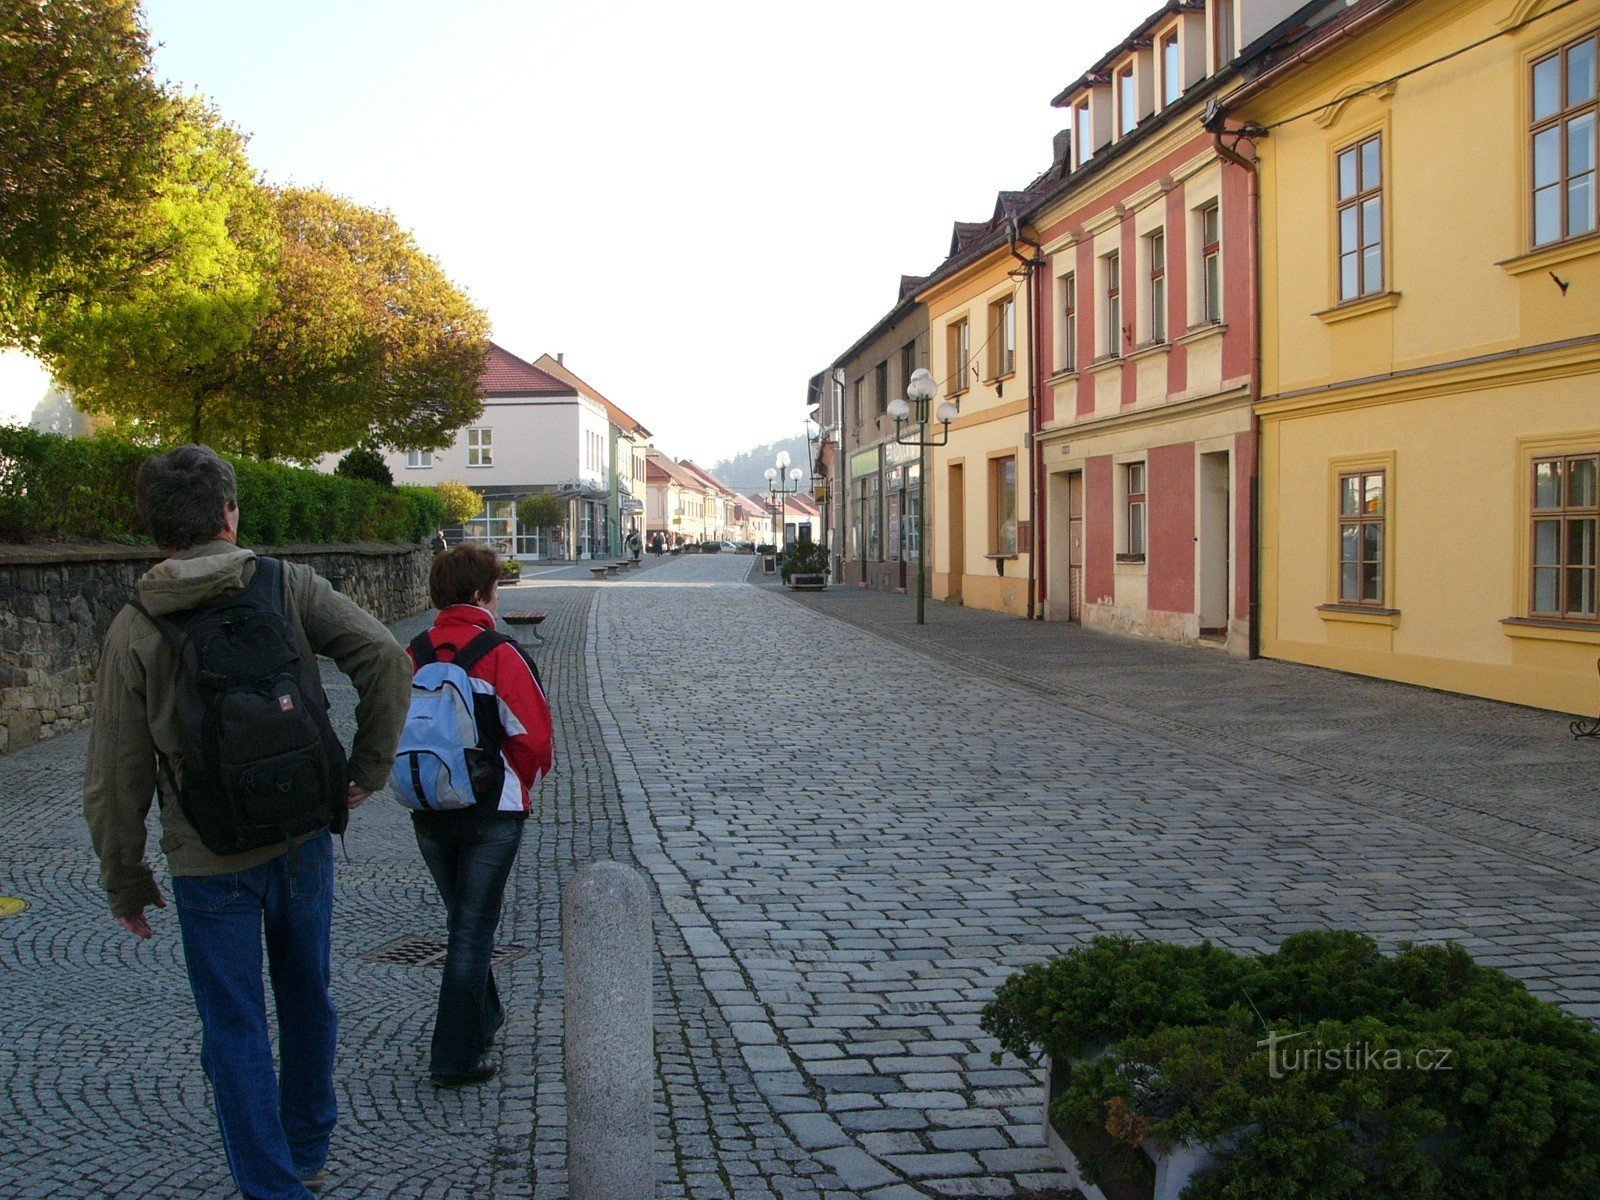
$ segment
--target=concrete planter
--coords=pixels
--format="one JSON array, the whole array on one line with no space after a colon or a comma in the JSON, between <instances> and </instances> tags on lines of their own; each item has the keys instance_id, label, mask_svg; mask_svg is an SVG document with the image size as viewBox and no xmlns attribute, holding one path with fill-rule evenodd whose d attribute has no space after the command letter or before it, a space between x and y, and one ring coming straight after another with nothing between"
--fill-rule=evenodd
<instances>
[{"instance_id":1,"label":"concrete planter","mask_svg":"<svg viewBox=\"0 0 1600 1200\"><path fill-rule=\"evenodd\" d=\"M1049 1111L1052 1101L1065 1090L1070 1063L1063 1069L1048 1061L1042 1120L1045 1145L1086 1200L1176 1200L1195 1174L1219 1164L1221 1160L1213 1147L1197 1144L1163 1145L1152 1139L1143 1143L1142 1148L1153 1164L1153 1180L1102 1180L1098 1185L1087 1180L1077 1156L1051 1122Z\"/></svg>"},{"instance_id":2,"label":"concrete planter","mask_svg":"<svg viewBox=\"0 0 1600 1200\"><path fill-rule=\"evenodd\" d=\"M789 586L794 590L818 591L825 590L827 584L827 577L823 574L806 574L796 573L790 577Z\"/></svg>"}]
</instances>

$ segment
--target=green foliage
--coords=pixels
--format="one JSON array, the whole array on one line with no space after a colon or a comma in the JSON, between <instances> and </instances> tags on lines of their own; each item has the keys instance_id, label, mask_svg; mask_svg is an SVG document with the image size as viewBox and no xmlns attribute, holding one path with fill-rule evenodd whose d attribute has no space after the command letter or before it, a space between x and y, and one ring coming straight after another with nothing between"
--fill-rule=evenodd
<instances>
[{"instance_id":1,"label":"green foliage","mask_svg":"<svg viewBox=\"0 0 1600 1200\"><path fill-rule=\"evenodd\" d=\"M458 526L479 516L486 508L481 495L462 482L454 480L442 480L432 488L443 506L443 525Z\"/></svg>"},{"instance_id":2,"label":"green foliage","mask_svg":"<svg viewBox=\"0 0 1600 1200\"><path fill-rule=\"evenodd\" d=\"M512 582L521 580L522 566L519 560L511 557L505 557L499 561L499 577L502 582Z\"/></svg>"},{"instance_id":3,"label":"green foliage","mask_svg":"<svg viewBox=\"0 0 1600 1200\"><path fill-rule=\"evenodd\" d=\"M828 552L821 544L813 541L801 541L785 549L780 566L782 580L787 583L793 574L827 574L830 565Z\"/></svg>"},{"instance_id":4,"label":"green foliage","mask_svg":"<svg viewBox=\"0 0 1600 1200\"><path fill-rule=\"evenodd\" d=\"M138 466L156 450L110 437L68 439L16 427L0 427L0 542L26 542L70 537L138 542L148 541L138 523L133 504ZM370 541L407 543L423 541L444 522L444 504L432 488L384 488L370 482L246 459L232 459L238 481L242 544L253 545Z\"/></svg>"},{"instance_id":5,"label":"green foliage","mask_svg":"<svg viewBox=\"0 0 1600 1200\"><path fill-rule=\"evenodd\" d=\"M363 479L387 488L394 486L393 474L383 456L374 450L366 447L356 447L344 455L335 466L335 474L346 478Z\"/></svg>"},{"instance_id":6,"label":"green foliage","mask_svg":"<svg viewBox=\"0 0 1600 1200\"><path fill-rule=\"evenodd\" d=\"M148 208L168 147L165 136L174 110L153 78L150 44L135 0L9 0L0 7L0 224L0 344L32 345L42 315L64 303L87 303L120 277L125 240Z\"/></svg>"},{"instance_id":7,"label":"green foliage","mask_svg":"<svg viewBox=\"0 0 1600 1200\"><path fill-rule=\"evenodd\" d=\"M177 116L166 137L166 168L151 200L127 240L121 284L88 302L73 304L52 315L40 334L39 350L52 372L86 412L114 417L123 428L163 441L207 441L221 448L237 447L233 409L225 402L235 356L248 342L267 304L266 275L278 251L263 193L246 156L244 138L201 101L178 101Z\"/></svg>"},{"instance_id":8,"label":"green foliage","mask_svg":"<svg viewBox=\"0 0 1600 1200\"><path fill-rule=\"evenodd\" d=\"M539 494L525 497L516 505L516 515L519 526L543 530L563 525L567 516L567 504L553 495Z\"/></svg>"},{"instance_id":9,"label":"green foliage","mask_svg":"<svg viewBox=\"0 0 1600 1200\"><path fill-rule=\"evenodd\" d=\"M1222 1166L1195 1179L1185 1200L1530 1200L1600 1194L1600 1032L1532 996L1515 979L1476 964L1460 946L1407 947L1391 959L1357 933L1327 932L1291 936L1276 953L1247 959L1210 946L1180 947L1107 937L1008 979L983 1014L983 1027L1019 1057L1041 1049L1061 1064L1077 1060L1050 1113L1091 1170L1119 1175L1138 1165L1134 1148L1148 1136L1167 1143L1198 1141L1228 1150ZM1275 1052L1264 1044L1264 1026L1280 1036Z\"/></svg>"}]
</instances>

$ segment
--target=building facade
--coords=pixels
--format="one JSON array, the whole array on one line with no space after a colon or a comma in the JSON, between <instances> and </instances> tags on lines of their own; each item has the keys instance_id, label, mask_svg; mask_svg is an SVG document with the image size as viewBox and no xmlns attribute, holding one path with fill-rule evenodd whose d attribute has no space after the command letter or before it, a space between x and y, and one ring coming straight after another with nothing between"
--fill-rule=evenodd
<instances>
[{"instance_id":1,"label":"building facade","mask_svg":"<svg viewBox=\"0 0 1600 1200\"><path fill-rule=\"evenodd\" d=\"M1206 104L1237 83L1233 48L1242 45L1245 7L1209 0L1205 4L1171 3L1143 23L1053 101L1072 115L1072 127L1057 139L1056 182L1030 215L1043 264L1031 277L1038 361L1039 615L1110 631L1188 642L1213 642L1241 654L1249 653L1252 543L1250 497L1256 462L1252 416L1255 315L1252 272L1254 239L1249 173L1225 159L1200 121Z\"/></svg>"},{"instance_id":2,"label":"building facade","mask_svg":"<svg viewBox=\"0 0 1600 1200\"><path fill-rule=\"evenodd\" d=\"M1027 192L1002 193L989 221L956 224L947 260L928 278L916 297L927 309L931 371L940 383L934 406L948 399L960 408L948 429L948 443L930 451L926 498L931 507L930 535L931 595L951 602L1019 616L1033 616L1032 481L1029 447L1032 418L1030 392L1032 358L1027 337L1025 263L1030 254L1019 218L1032 196ZM930 436L943 437L938 425L929 423Z\"/></svg>"},{"instance_id":3,"label":"building facade","mask_svg":"<svg viewBox=\"0 0 1600 1200\"><path fill-rule=\"evenodd\" d=\"M1262 206L1261 651L1278 658L1591 716L1600 702L1594 671L1600 640L1596 579L1600 526L1600 238L1596 217L1596 61L1600 54L1600 0L1369 0L1341 10L1256 74L1226 105L1227 126L1253 134Z\"/></svg>"},{"instance_id":4,"label":"building facade","mask_svg":"<svg viewBox=\"0 0 1600 1200\"><path fill-rule=\"evenodd\" d=\"M928 366L928 310L915 299L922 279L902 276L898 303L824 373L837 415L835 424L823 424L823 433L836 428L837 447L828 453L828 506L834 521L834 582L888 590L905 590L908 569L914 574L920 551L917 536L917 450L897 442L895 425L886 412L891 400L904 397L912 372ZM819 450L829 446L824 438L819 438Z\"/></svg>"}]
</instances>

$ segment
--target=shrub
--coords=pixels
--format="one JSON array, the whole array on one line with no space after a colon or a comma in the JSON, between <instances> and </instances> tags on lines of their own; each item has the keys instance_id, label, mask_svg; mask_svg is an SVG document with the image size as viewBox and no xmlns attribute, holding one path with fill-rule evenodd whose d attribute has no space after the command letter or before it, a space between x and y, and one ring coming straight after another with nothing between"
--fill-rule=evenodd
<instances>
[{"instance_id":1,"label":"shrub","mask_svg":"<svg viewBox=\"0 0 1600 1200\"><path fill-rule=\"evenodd\" d=\"M499 565L499 578L505 582L513 582L521 580L522 566L519 560L511 557L501 558Z\"/></svg>"},{"instance_id":2,"label":"shrub","mask_svg":"<svg viewBox=\"0 0 1600 1200\"><path fill-rule=\"evenodd\" d=\"M134 542L148 541L133 509L138 466L159 449L137 446L114 438L70 439L13 427L0 427L0 540L25 542L69 537ZM431 489L408 487L385 489L373 483L249 459L231 459L238 481L242 543L249 545L367 541L421 542L443 522L443 504Z\"/></svg>"},{"instance_id":3,"label":"shrub","mask_svg":"<svg viewBox=\"0 0 1600 1200\"><path fill-rule=\"evenodd\" d=\"M1051 1117L1091 1172L1125 1175L1140 1167L1137 1145L1149 1136L1163 1143L1197 1141L1224 1149L1222 1165L1197 1177L1183 1195L1191 1200L1522 1200L1600 1194L1600 1031L1531 995L1504 973L1477 965L1460 946L1408 947L1387 958L1369 938L1345 931L1294 935L1273 954L1248 959L1208 945L1181 947L1106 937L1006 980L981 1020L1007 1050L1026 1058L1039 1049L1071 1067L1066 1088L1051 1104ZM1309 1050L1321 1066L1283 1070L1283 1053ZM1354 1067L1337 1056L1358 1047Z\"/></svg>"},{"instance_id":4,"label":"shrub","mask_svg":"<svg viewBox=\"0 0 1600 1200\"><path fill-rule=\"evenodd\" d=\"M781 562L781 577L786 584L794 574L827 574L829 567L829 556L825 547L815 541L801 541L783 551Z\"/></svg>"},{"instance_id":5,"label":"shrub","mask_svg":"<svg viewBox=\"0 0 1600 1200\"><path fill-rule=\"evenodd\" d=\"M336 465L334 473L342 477L365 480L387 488L395 486L393 474L383 456L371 448L358 446L345 454Z\"/></svg>"},{"instance_id":6,"label":"shrub","mask_svg":"<svg viewBox=\"0 0 1600 1200\"><path fill-rule=\"evenodd\" d=\"M485 507L482 496L463 483L455 480L445 480L435 485L434 490L443 504L443 524L457 526L475 518L483 512Z\"/></svg>"}]
</instances>

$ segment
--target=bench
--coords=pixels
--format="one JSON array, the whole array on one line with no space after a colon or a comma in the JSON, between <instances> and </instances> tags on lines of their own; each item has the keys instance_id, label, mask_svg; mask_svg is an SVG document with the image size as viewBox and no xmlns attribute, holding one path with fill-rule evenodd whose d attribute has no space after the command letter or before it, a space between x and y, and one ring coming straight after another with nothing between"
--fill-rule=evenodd
<instances>
[{"instance_id":1,"label":"bench","mask_svg":"<svg viewBox=\"0 0 1600 1200\"><path fill-rule=\"evenodd\" d=\"M615 569L609 565L596 565L589 568L596 581L606 578Z\"/></svg>"},{"instance_id":2,"label":"bench","mask_svg":"<svg viewBox=\"0 0 1600 1200\"><path fill-rule=\"evenodd\" d=\"M502 613L502 619L509 625L525 625L530 627L528 632L536 644L542 645L546 642L539 632L539 626L551 615L546 611L523 611Z\"/></svg>"}]
</instances>

